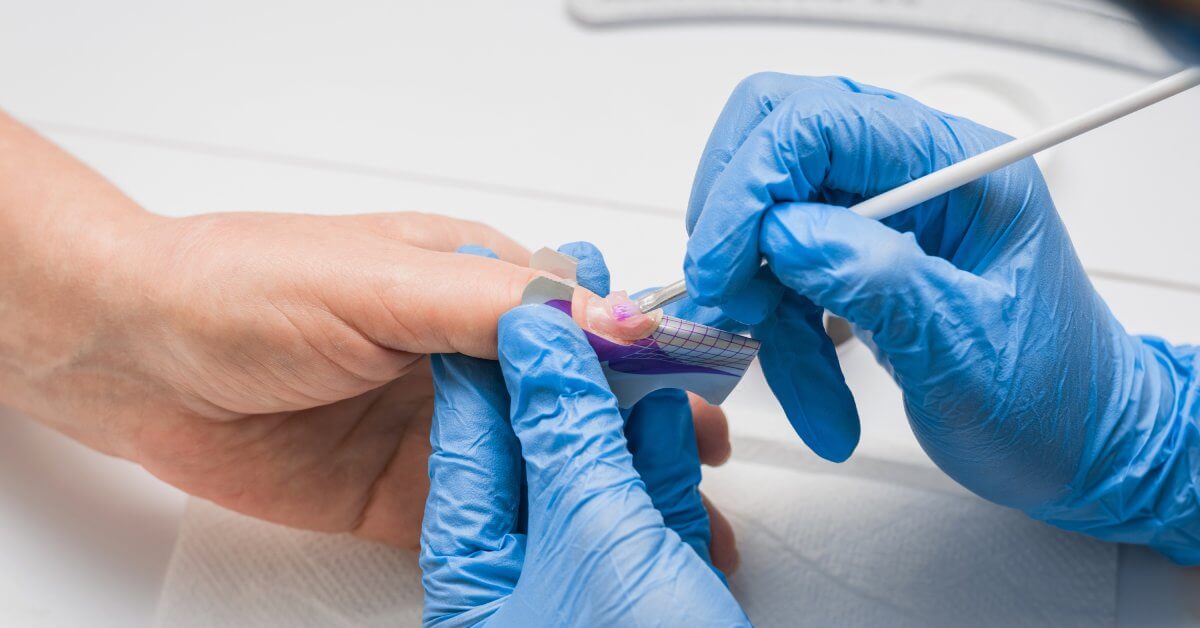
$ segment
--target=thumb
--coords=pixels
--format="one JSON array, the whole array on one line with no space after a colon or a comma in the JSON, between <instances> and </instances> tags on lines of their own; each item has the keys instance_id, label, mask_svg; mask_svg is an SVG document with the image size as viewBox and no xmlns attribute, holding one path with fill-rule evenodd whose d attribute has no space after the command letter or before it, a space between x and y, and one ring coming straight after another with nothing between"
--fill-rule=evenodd
<instances>
[{"instance_id":1,"label":"thumb","mask_svg":"<svg viewBox=\"0 0 1200 628\"><path fill-rule=\"evenodd\" d=\"M538 614L536 623L589 624L599 617L614 625L640 625L651 613L669 625L744 625L746 620L715 573L697 553L665 524L634 467L624 436L622 418L596 358L580 330L568 316L547 306L523 306L504 315L499 324L501 365L511 400L510 416L526 463L529 507L528 541L525 565L512 600L492 618L498 623L531 624L523 610Z\"/></svg>"},{"instance_id":2,"label":"thumb","mask_svg":"<svg viewBox=\"0 0 1200 628\"><path fill-rule=\"evenodd\" d=\"M643 525L662 528L663 523L633 465L624 434L624 422L596 358L580 330L568 316L552 308L536 305L524 306L505 314L500 323L500 361L511 400L511 419L526 465L530 509L529 534L532 540L549 534L557 540L569 535L566 529L581 524L590 530L586 544L591 547L615 546L616 540L603 537Z\"/></svg>"},{"instance_id":3,"label":"thumb","mask_svg":"<svg viewBox=\"0 0 1200 628\"><path fill-rule=\"evenodd\" d=\"M788 203L774 206L764 218L760 235L761 249L771 268L783 284L822 307L870 332L879 349L893 357L893 365L899 367L893 354L906 353L919 360L931 344L950 347L960 330L976 328L980 316L994 316L999 310L997 287L983 278L961 270L943 258L926 255L911 233L900 233L876 221L858 215L845 208L813 203Z\"/></svg>"}]
</instances>

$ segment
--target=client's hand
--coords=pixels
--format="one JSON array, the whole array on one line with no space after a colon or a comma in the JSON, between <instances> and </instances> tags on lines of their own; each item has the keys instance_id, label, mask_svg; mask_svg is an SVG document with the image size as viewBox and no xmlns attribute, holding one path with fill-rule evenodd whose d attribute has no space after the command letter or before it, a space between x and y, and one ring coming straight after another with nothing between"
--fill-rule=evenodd
<instances>
[{"instance_id":1,"label":"client's hand","mask_svg":"<svg viewBox=\"0 0 1200 628\"><path fill-rule=\"evenodd\" d=\"M488 226L415 213L332 217L253 214L226 214L171 220L148 217L103 267L92 268L98 290L82 288L52 292L38 323L45 331L78 334L62 357L29 373L28 384L37 391L31 413L94 447L137 461L156 475L190 493L253 516L303 528L345 532L404 546L416 546L427 481L425 469L433 391L425 353L451 351L494 358L496 320L515 304L533 272L525 267L526 251ZM465 242L484 242L508 261L487 259L449 252Z\"/></svg>"},{"instance_id":2,"label":"client's hand","mask_svg":"<svg viewBox=\"0 0 1200 628\"><path fill-rule=\"evenodd\" d=\"M421 561L424 573L426 625L598 625L750 625L747 619L701 551L705 527L690 524L705 517L693 485L680 492L672 477L697 477L693 442L677 438L644 437L688 430L678 414L623 420L591 349L571 318L549 307L530 304L506 314L500 324L500 365L460 355L434 356L434 370L438 393L433 433L434 454L430 460L431 489L425 517ZM522 475L527 481L526 499L522 499Z\"/></svg>"},{"instance_id":3,"label":"client's hand","mask_svg":"<svg viewBox=\"0 0 1200 628\"><path fill-rule=\"evenodd\" d=\"M451 352L495 358L496 320L515 305L533 272L525 267L529 253L504 235L477 223L421 214L387 214L338 217L240 213L169 219L148 214L105 180L18 123L0 113L0 295L0 400L95 448L139 462L156 475L186 491L247 514L296 527L353 533L400 546L416 547L427 486L428 433L433 393L426 353ZM701 453L717 462L729 453L724 418L715 408L697 406ZM465 243L482 244L499 254L500 260L453 253Z\"/></svg>"}]
</instances>

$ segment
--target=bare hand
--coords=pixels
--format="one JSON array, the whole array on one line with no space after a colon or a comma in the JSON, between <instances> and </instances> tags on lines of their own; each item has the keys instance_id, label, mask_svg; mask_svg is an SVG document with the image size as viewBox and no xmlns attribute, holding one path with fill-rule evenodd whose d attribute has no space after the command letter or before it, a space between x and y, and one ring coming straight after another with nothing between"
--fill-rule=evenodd
<instances>
[{"instance_id":1,"label":"bare hand","mask_svg":"<svg viewBox=\"0 0 1200 628\"><path fill-rule=\"evenodd\" d=\"M236 213L169 219L148 214L97 175L12 120L0 115L0 183L0 224L8 238L0 249L0 284L13 289L0 296L0 399L97 449L138 462L160 478L188 492L249 515L300 528L353 534L399 546L416 547L426 493L432 389L426 354L448 352L494 358L497 319L516 304L534 272L526 267L529 252L496 230L477 223L417 213L341 216ZM718 463L729 455L725 415L701 402L693 404L702 460ZM730 527L714 514L714 560L728 570L736 560ZM452 253L463 244L482 245L499 254L500 260Z\"/></svg>"}]
</instances>

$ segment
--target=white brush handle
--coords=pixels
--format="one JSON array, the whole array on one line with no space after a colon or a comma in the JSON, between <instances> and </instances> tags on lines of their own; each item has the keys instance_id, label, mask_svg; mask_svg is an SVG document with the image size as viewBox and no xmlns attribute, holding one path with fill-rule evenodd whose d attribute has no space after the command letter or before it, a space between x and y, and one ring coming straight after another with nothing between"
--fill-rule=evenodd
<instances>
[{"instance_id":1,"label":"white brush handle","mask_svg":"<svg viewBox=\"0 0 1200 628\"><path fill-rule=\"evenodd\" d=\"M917 205L1025 158L1191 88L1200 85L1200 67L1193 67L1181 71L1129 95L1023 138L1016 139L927 175L850 207L851 211L870 218L881 219Z\"/></svg>"},{"instance_id":2,"label":"white brush handle","mask_svg":"<svg viewBox=\"0 0 1200 628\"><path fill-rule=\"evenodd\" d=\"M882 219L936 197L1006 166L1172 96L1200 85L1200 67L1190 67L1133 93L1068 120L1025 137L1016 139L922 177L850 207L851 211L870 218ZM644 313L662 307L687 295L685 281L679 280L643 297L637 303Z\"/></svg>"}]
</instances>

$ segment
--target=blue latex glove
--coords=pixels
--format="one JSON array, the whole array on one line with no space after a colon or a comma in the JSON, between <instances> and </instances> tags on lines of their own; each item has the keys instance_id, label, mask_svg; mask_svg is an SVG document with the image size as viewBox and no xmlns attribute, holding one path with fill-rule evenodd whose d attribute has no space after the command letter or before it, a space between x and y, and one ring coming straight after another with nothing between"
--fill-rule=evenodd
<instances>
[{"instance_id":1,"label":"blue latex glove","mask_svg":"<svg viewBox=\"0 0 1200 628\"><path fill-rule=\"evenodd\" d=\"M1200 460L1195 349L1128 335L1090 285L1033 159L1024 161L878 223L843 208L1006 141L1006 136L971 122L930 109L905 96L844 79L761 74L738 86L720 117L700 164L687 221L691 233L685 266L690 293L701 303L742 309L741 302L769 303L782 284L785 296L751 328L764 343L761 356L765 374L797 431L815 451L833 460L847 457L858 440L858 420L830 343L819 326L822 307L845 318L869 334L903 392L907 414L921 445L945 472L978 494L1059 526L1110 540L1149 544L1182 563L1200 563ZM764 256L770 269L758 270Z\"/></svg>"},{"instance_id":2,"label":"blue latex glove","mask_svg":"<svg viewBox=\"0 0 1200 628\"><path fill-rule=\"evenodd\" d=\"M635 467L641 476L655 507L661 512L666 523L708 563L712 562L710 552L710 519L698 487L701 480L700 460L691 405L685 392L680 390L658 390L647 395L630 409L621 411L626 420L625 434ZM572 256L577 260L576 280L579 285L601 296L608 296L611 286L610 275L602 253L589 242L574 242L559 247L559 252Z\"/></svg>"},{"instance_id":3,"label":"blue latex glove","mask_svg":"<svg viewBox=\"0 0 1200 628\"><path fill-rule=\"evenodd\" d=\"M472 625L482 621L518 625L700 624L735 625L748 623L717 573L708 564L708 518L698 495L699 463L687 399L680 391L658 391L635 406L626 421L619 412L590 348L570 318L545 306L526 306L509 313L500 321L500 364L462 356L433 356L436 397L432 432L431 483L424 522L421 562L426 592L425 624ZM580 259L579 282L602 294L607 292L608 276L601 257L589 244L575 244L561 250ZM527 483L527 522L522 516L524 479Z\"/></svg>"}]
</instances>

